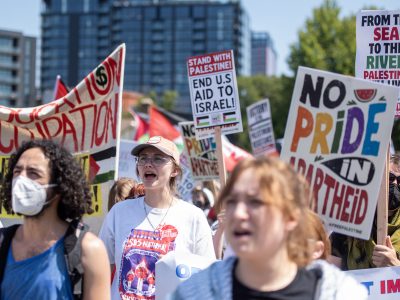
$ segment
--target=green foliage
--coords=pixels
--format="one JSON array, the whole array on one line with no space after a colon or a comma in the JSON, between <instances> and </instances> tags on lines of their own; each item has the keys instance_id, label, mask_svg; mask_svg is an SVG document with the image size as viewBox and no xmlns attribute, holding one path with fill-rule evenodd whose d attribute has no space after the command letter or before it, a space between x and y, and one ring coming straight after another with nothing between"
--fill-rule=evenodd
<instances>
[{"instance_id":1,"label":"green foliage","mask_svg":"<svg viewBox=\"0 0 400 300\"><path fill-rule=\"evenodd\" d=\"M346 75L354 75L354 69L356 49L356 24L354 15L340 19L340 9L334 0L325 0L321 7L314 9L312 17L306 20L305 28L299 31L299 41L291 46L291 53L288 59L289 66L295 74L298 67L303 66L329 71Z\"/></svg>"},{"instance_id":2,"label":"green foliage","mask_svg":"<svg viewBox=\"0 0 400 300\"><path fill-rule=\"evenodd\" d=\"M168 110L172 110L175 105L176 99L177 99L179 95L177 91L171 90L165 90L162 96L162 100L160 104L161 106L162 107Z\"/></svg>"},{"instance_id":3,"label":"green foliage","mask_svg":"<svg viewBox=\"0 0 400 300\"><path fill-rule=\"evenodd\" d=\"M152 90L146 94L144 98L149 98L153 100L158 105L167 110L171 110L174 108L175 104L176 101L179 96L178 92L174 90L165 90L162 95L158 95L156 91Z\"/></svg>"},{"instance_id":4,"label":"green foliage","mask_svg":"<svg viewBox=\"0 0 400 300\"><path fill-rule=\"evenodd\" d=\"M260 100L267 98L270 100L272 119L274 130L275 138L279 138L283 136L285 128L290 102L294 82L292 78L283 76L281 77L267 77L259 75L258 76L248 77L238 77L238 85L240 100L242 117L244 132L235 136L237 144L241 147L251 152L251 147L248 134L247 121L247 116L246 107Z\"/></svg>"}]
</instances>

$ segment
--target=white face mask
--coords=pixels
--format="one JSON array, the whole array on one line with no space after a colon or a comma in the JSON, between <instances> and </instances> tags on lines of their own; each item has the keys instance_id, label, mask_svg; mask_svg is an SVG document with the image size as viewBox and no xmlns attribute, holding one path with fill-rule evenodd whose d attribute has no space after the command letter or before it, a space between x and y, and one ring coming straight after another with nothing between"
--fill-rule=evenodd
<instances>
[{"instance_id":1,"label":"white face mask","mask_svg":"<svg viewBox=\"0 0 400 300\"><path fill-rule=\"evenodd\" d=\"M41 211L43 207L46 203L47 196L46 192L46 188L56 186L55 184L42 185L26 177L22 176L18 176L13 179L12 184L12 207L14 212L17 213L28 216L33 216L37 214Z\"/></svg>"}]
</instances>

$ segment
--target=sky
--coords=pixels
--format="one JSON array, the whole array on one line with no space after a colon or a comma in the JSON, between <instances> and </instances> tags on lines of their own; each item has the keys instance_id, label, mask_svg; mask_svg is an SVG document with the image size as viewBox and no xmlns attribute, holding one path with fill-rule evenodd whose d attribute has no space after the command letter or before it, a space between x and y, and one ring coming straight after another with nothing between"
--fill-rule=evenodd
<instances>
[{"instance_id":1,"label":"sky","mask_svg":"<svg viewBox=\"0 0 400 300\"><path fill-rule=\"evenodd\" d=\"M292 75L286 63L290 50L290 45L297 42L298 38L298 32L304 27L306 19L311 18L313 9L322 5L324 0L241 0L250 18L250 26L252 30L259 31L267 31L272 38L278 55L278 61L277 70L279 76L281 74ZM0 29L5 29L21 31L26 35L40 37L40 16L41 0L0 0ZM400 0L337 0L337 4L341 9L341 17L356 13L364 7L373 5L379 8L391 10L396 10L400 9Z\"/></svg>"}]
</instances>

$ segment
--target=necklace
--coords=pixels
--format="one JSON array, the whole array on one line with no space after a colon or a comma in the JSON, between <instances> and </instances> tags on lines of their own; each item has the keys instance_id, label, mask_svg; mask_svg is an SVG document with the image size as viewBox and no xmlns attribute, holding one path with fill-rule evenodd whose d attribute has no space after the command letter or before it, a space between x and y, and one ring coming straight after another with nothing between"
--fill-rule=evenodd
<instances>
[{"instance_id":1,"label":"necklace","mask_svg":"<svg viewBox=\"0 0 400 300\"><path fill-rule=\"evenodd\" d=\"M149 223L153 229L154 232L156 232L158 227L162 224L168 213L172 205L173 199L173 197L170 202L169 206L166 212L159 223L157 227L153 226L153 225L148 216L148 211L147 213L146 205L144 199L143 200L143 205L145 213L146 218Z\"/></svg>"}]
</instances>

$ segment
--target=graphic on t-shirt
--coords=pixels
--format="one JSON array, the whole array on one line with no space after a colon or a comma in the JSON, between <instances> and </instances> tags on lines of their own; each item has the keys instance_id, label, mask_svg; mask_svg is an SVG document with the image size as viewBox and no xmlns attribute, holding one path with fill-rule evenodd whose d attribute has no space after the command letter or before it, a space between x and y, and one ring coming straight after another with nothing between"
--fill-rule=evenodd
<instances>
[{"instance_id":1,"label":"graphic on t-shirt","mask_svg":"<svg viewBox=\"0 0 400 300\"><path fill-rule=\"evenodd\" d=\"M123 300L155 299L155 264L162 256L175 249L175 240L178 234L177 229L171 225L160 225L156 231L150 231L137 229L133 229L125 242L122 257L119 280L119 291L120 295Z\"/></svg>"}]
</instances>

